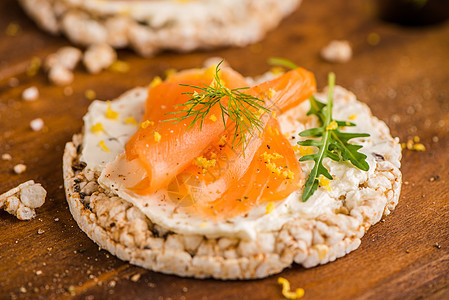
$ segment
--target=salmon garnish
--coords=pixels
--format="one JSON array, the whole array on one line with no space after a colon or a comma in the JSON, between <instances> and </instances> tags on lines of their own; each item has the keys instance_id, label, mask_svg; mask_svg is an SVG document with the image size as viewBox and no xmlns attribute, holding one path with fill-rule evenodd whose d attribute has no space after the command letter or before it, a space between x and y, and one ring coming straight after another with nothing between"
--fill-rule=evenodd
<instances>
[{"instance_id":1,"label":"salmon garnish","mask_svg":"<svg viewBox=\"0 0 449 300\"><path fill-rule=\"evenodd\" d=\"M179 105L187 102L196 89L191 86L209 85L214 77L206 71L184 71L149 89L144 120L154 124L139 129L126 145L126 160L131 161L137 160L146 171L146 178L130 189L141 195L150 194L166 187L172 199L181 207L185 207L192 212L215 220L232 217L243 214L255 206L271 201L281 200L299 187L302 177L297 159L289 143L280 131L279 125L274 116L297 105L310 97L315 91L315 81L313 75L304 69L299 68L286 73L275 79L247 89L244 93L261 99L265 108L270 109L272 113L261 112L260 116L261 132L253 131L242 132L249 142L245 145L231 143L234 126L233 122L223 114L218 106L212 107L203 123L197 122L190 127L192 120L188 118L178 122L168 121L171 113L181 110ZM231 69L223 69L220 73L220 77L229 89L240 88L247 85L243 77Z\"/></svg>"}]
</instances>

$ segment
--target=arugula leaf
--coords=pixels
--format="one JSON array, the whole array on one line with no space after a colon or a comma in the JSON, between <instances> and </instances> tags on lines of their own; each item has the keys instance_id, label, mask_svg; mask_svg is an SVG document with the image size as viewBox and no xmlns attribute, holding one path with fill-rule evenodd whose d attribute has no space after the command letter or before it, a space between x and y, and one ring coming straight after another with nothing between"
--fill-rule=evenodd
<instances>
[{"instance_id":1,"label":"arugula leaf","mask_svg":"<svg viewBox=\"0 0 449 300\"><path fill-rule=\"evenodd\" d=\"M302 146L313 146L318 148L318 152L313 154L301 157L299 161L304 161L313 160L315 163L306 181L302 197L303 202L307 201L317 189L319 185L319 177L322 175L330 180L334 179L323 164L323 160L327 157L338 162L345 161L349 161L356 167L364 171L369 170L369 166L366 160L366 155L357 151L363 146L359 145L349 144L350 139L362 137L368 137L370 134L341 132L339 128L350 126L355 126L355 124L350 122L333 120L332 116L333 100L333 94L335 83L335 73L330 73L328 77L328 96L327 103L320 102L312 96L309 100L311 105L307 115L316 115L322 127L307 129L298 134L302 137L309 137L314 138L303 141L297 143Z\"/></svg>"}]
</instances>

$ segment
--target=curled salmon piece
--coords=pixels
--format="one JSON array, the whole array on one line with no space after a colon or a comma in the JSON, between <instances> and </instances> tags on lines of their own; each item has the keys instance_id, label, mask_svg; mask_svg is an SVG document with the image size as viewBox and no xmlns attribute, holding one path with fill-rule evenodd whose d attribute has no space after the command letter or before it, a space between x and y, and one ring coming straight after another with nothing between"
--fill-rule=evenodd
<instances>
[{"instance_id":1,"label":"curled salmon piece","mask_svg":"<svg viewBox=\"0 0 449 300\"><path fill-rule=\"evenodd\" d=\"M208 118L201 126L198 122L188 129L193 119L189 118L179 122L166 121L174 116L169 113L181 110L180 105L186 103L190 98L188 93L193 93L196 89L190 86L209 85L213 79L213 74L210 69L185 71L174 75L168 80L149 88L146 110L141 128L133 135L126 145L126 160L131 161L137 159L147 172L146 177L132 189L139 194L148 194L167 186L169 182L209 145L217 136L225 130L221 112L219 107L212 107L210 114L216 116L217 120L213 121ZM223 68L219 75L229 88L238 88L247 86L247 82L242 75L229 68Z\"/></svg>"}]
</instances>

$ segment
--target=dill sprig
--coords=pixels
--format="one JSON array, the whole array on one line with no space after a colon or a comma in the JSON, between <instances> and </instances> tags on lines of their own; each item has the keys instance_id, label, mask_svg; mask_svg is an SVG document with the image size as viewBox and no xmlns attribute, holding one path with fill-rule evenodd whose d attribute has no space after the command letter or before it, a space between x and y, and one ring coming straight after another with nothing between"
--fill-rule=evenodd
<instances>
[{"instance_id":1,"label":"dill sprig","mask_svg":"<svg viewBox=\"0 0 449 300\"><path fill-rule=\"evenodd\" d=\"M313 154L301 157L299 161L313 160L315 163L306 181L302 197L302 201L307 201L319 186L319 178L321 175L330 180L334 179L323 164L323 160L327 157L337 162L346 161L350 162L356 167L364 171L368 170L369 166L366 160L367 156L357 151L363 146L348 143L348 141L354 138L364 137L368 137L370 134L341 132L339 129L347 126L355 126L355 124L350 122L333 120L332 116L333 98L333 93L335 82L335 75L330 72L328 82L328 96L327 103L321 103L312 96L309 100L311 107L307 114L317 116L322 127L308 129L298 134L303 137L312 137L313 139L297 142L302 146L313 146L318 148L318 152Z\"/></svg>"},{"instance_id":2,"label":"dill sprig","mask_svg":"<svg viewBox=\"0 0 449 300\"><path fill-rule=\"evenodd\" d=\"M172 121L179 122L189 118L193 118L187 129L192 127L199 121L201 130L205 120L214 106L219 105L225 129L227 129L226 115L231 120L234 127L234 133L232 141L232 147L242 144L244 150L248 142L247 133L253 136L255 131L263 132L263 123L260 118L260 113L271 112L268 108L264 107L264 100L244 93L249 87L230 89L225 87L219 75L221 62L216 66L213 80L210 85L196 86L197 85L180 84L183 86L194 88L195 92L183 93L189 95L190 99L184 104L176 105L186 108L181 110L169 113L170 114L178 114L183 113L184 115L166 121Z\"/></svg>"}]
</instances>

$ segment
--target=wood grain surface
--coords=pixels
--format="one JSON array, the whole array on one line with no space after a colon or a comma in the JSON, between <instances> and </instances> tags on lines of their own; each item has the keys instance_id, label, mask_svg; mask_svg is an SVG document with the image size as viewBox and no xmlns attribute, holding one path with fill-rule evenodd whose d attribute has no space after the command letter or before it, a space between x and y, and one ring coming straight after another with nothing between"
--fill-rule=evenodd
<instances>
[{"instance_id":1,"label":"wood grain surface","mask_svg":"<svg viewBox=\"0 0 449 300\"><path fill-rule=\"evenodd\" d=\"M81 65L76 69L72 95L65 96L63 87L51 85L42 70L34 76L27 76L25 71L33 57L43 58L70 42L63 37L53 37L39 30L14 0L2 0L0 4L0 154L10 153L12 161L0 160L0 194L31 178L40 183L48 190L46 204L37 210L37 217L30 221L20 221L4 211L0 211L0 299L55 299L72 297L76 299L282 299L276 275L262 280L240 281L199 280L159 274L130 265L101 250L80 230L69 212L62 187L62 156L64 145L82 126L82 118L90 102L84 95L87 89L95 90L98 99L112 99L132 87L148 84L154 76L163 74L167 68L181 69L198 66L209 56L225 57L234 68L246 75L256 75L268 70L267 58L274 56L285 57L314 72L320 89L325 85L327 73L334 70L339 84L351 90L372 108L373 113L389 125L393 136L397 136L404 142L416 135L427 148L425 152L404 150L402 164L404 182L399 204L393 214L371 228L365 236L359 249L332 263L310 269L294 266L281 273L293 286L305 288L305 299L449 299L449 22L426 27L404 27L380 21L374 14L369 1L305 1L297 11L285 20L260 43L243 48L229 48L183 54L168 52L144 60L128 50L119 50L119 58L129 63L132 68L125 74L105 71L98 75L89 75ZM346 64L329 64L320 59L318 51L332 39L346 39L353 45L354 57ZM41 95L36 102L21 101L21 91L30 86L37 86ZM32 132L29 122L38 116L45 121L46 131ZM15 37L6 35L5 30L11 22L19 24L21 29ZM17 176L12 170L17 163L27 164L27 171ZM381 39L375 46L367 42L373 34ZM19 79L18 87L10 87L12 77Z\"/></svg>"}]
</instances>

